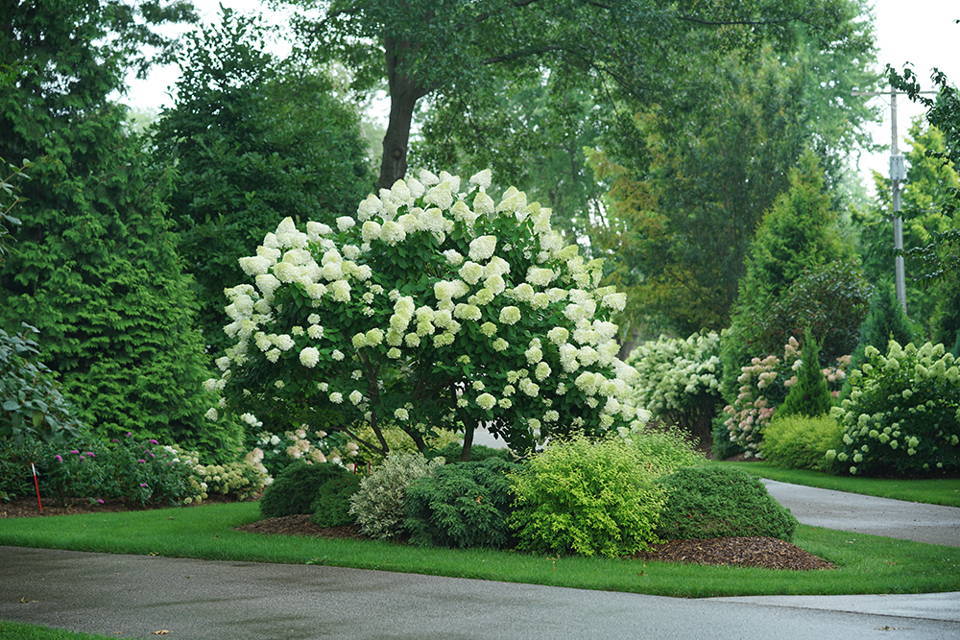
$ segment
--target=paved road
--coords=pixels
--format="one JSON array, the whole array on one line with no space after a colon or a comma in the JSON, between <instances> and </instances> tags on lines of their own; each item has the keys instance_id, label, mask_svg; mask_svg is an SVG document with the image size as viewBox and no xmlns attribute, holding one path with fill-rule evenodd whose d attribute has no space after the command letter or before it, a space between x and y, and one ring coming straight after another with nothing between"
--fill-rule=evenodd
<instances>
[{"instance_id":1,"label":"paved road","mask_svg":"<svg viewBox=\"0 0 960 640\"><path fill-rule=\"evenodd\" d=\"M769 480L763 480L770 494L782 504L791 510L801 523L815 526L951 546L960 547L960 508L908 502L790 484Z\"/></svg>"},{"instance_id":2,"label":"paved road","mask_svg":"<svg viewBox=\"0 0 960 640\"><path fill-rule=\"evenodd\" d=\"M781 637L796 640L935 639L960 638L960 618L941 620L808 609L760 603L694 600L327 567L226 562L0 547L0 618L133 638L155 638L153 631L168 630L170 640L303 640L319 638L448 640L465 639L516 640L527 639L648 638L660 640L738 639L759 640ZM954 595L946 610L960 611L960 596Z\"/></svg>"}]
</instances>

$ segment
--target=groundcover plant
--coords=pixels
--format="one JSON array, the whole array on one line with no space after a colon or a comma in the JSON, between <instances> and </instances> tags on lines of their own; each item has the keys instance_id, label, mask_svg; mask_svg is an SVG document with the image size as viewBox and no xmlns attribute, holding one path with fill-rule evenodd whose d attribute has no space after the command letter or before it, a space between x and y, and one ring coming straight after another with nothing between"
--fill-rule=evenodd
<instances>
[{"instance_id":1,"label":"groundcover plant","mask_svg":"<svg viewBox=\"0 0 960 640\"><path fill-rule=\"evenodd\" d=\"M576 245L566 245L550 225L551 212L511 186L496 201L489 193L491 173L483 170L466 182L451 174L423 171L361 201L355 217L338 217L335 228L311 220L300 226L287 217L241 265L251 281L227 288L229 322L224 331L236 341L217 362L222 376L206 381L207 388L221 392L221 402L207 413L211 420L221 419L224 411L246 412L246 419L269 427L301 423L356 434L361 427L371 425L376 442L364 443L387 448L381 430L388 425L400 426L423 449L424 439L435 427L462 431L469 446L474 427L482 424L515 449L528 450L549 436L576 431L590 435L641 428L649 414L632 403L629 383L636 372L618 359L617 327L609 317L625 305L625 295L600 285L602 262L584 260Z\"/></svg>"}]
</instances>

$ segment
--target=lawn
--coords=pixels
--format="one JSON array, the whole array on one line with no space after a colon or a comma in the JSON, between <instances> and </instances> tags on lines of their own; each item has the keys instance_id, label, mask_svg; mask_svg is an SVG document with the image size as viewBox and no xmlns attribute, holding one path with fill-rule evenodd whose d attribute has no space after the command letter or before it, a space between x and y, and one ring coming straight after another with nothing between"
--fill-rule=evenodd
<instances>
[{"instance_id":1,"label":"lawn","mask_svg":"<svg viewBox=\"0 0 960 640\"><path fill-rule=\"evenodd\" d=\"M873 478L854 476L840 476L806 470L785 469L766 462L715 462L710 463L740 469L758 477L784 482L888 498L933 504L960 507L960 478L933 478L915 479Z\"/></svg>"},{"instance_id":2,"label":"lawn","mask_svg":"<svg viewBox=\"0 0 960 640\"><path fill-rule=\"evenodd\" d=\"M0 519L0 544L222 560L329 565L469 578L687 597L775 594L915 593L960 590L960 549L803 526L799 527L793 543L838 565L834 570L800 572L579 557L548 557L505 551L428 548L374 541L251 534L232 530L237 526L259 519L257 503L236 503L142 511L33 518Z\"/></svg>"},{"instance_id":3,"label":"lawn","mask_svg":"<svg viewBox=\"0 0 960 640\"><path fill-rule=\"evenodd\" d=\"M116 636L107 636L86 634L53 628L0 620L0 640L119 640Z\"/></svg>"}]
</instances>

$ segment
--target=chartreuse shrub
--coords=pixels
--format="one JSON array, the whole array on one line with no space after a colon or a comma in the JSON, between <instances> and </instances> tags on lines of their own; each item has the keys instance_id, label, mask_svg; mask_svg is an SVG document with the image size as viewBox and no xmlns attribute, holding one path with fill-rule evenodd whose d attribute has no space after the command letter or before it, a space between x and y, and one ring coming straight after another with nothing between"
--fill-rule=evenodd
<instances>
[{"instance_id":1,"label":"chartreuse shrub","mask_svg":"<svg viewBox=\"0 0 960 640\"><path fill-rule=\"evenodd\" d=\"M646 549L657 539L654 533L664 501L664 491L653 482L659 474L644 459L640 451L622 438L613 437L594 442L581 435L568 440L552 442L544 451L532 457L516 472L510 475L511 488L516 497L516 510L509 520L517 538L518 548L541 553L599 555L614 557L631 554Z\"/></svg>"},{"instance_id":2,"label":"chartreuse shrub","mask_svg":"<svg viewBox=\"0 0 960 640\"><path fill-rule=\"evenodd\" d=\"M353 524L354 518L349 514L350 504L350 498L360 489L360 477L353 473L345 473L333 477L319 487L309 508L313 513L311 521L319 526L332 527Z\"/></svg>"},{"instance_id":3,"label":"chartreuse shrub","mask_svg":"<svg viewBox=\"0 0 960 640\"><path fill-rule=\"evenodd\" d=\"M960 470L960 366L954 356L946 352L942 344L926 343L919 348L911 343L904 347L891 340L885 356L872 346L865 350L865 363L850 376L850 395L833 412L843 428L842 445L828 452L829 457L836 460L839 469L849 474L907 476L954 473Z\"/></svg>"},{"instance_id":4,"label":"chartreuse shrub","mask_svg":"<svg viewBox=\"0 0 960 640\"><path fill-rule=\"evenodd\" d=\"M217 362L222 374L207 386L222 392L229 409L251 413L264 423L307 424L354 432L368 425L376 433L387 425L403 428L422 452L427 449L426 436L436 428L464 432L482 424L516 450L529 450L547 437L578 430L595 435L644 422L649 414L635 406L629 389L634 370L618 359L617 326L609 319L625 305L625 296L598 284L603 274L600 261L585 261L576 245L564 246L562 236L550 227L551 212L510 187L496 201L489 193L490 171L479 172L467 182L443 172L439 176L423 171L361 201L355 217L340 216L334 226L311 220L299 228L292 218L284 219L253 254L238 261L249 280L225 290L228 296L226 333L236 341ZM214 407L210 419L220 419Z\"/></svg>"},{"instance_id":5,"label":"chartreuse shrub","mask_svg":"<svg viewBox=\"0 0 960 640\"><path fill-rule=\"evenodd\" d=\"M371 537L385 539L400 537L404 532L403 526L406 515L405 499L408 487L421 478L432 475L444 464L442 457L429 460L419 453L401 453L389 454L384 462L369 475L361 480L359 491L350 498L350 512L363 534Z\"/></svg>"},{"instance_id":6,"label":"chartreuse shrub","mask_svg":"<svg viewBox=\"0 0 960 640\"><path fill-rule=\"evenodd\" d=\"M832 466L826 457L826 452L832 449L836 450L842 443L842 429L836 419L828 415L813 417L799 415L781 416L777 415L765 429L760 449L763 458L773 464L792 469L807 469L819 471L828 471Z\"/></svg>"},{"instance_id":7,"label":"chartreuse shrub","mask_svg":"<svg viewBox=\"0 0 960 640\"><path fill-rule=\"evenodd\" d=\"M820 366L819 357L819 345L813 336L811 330L807 328L804 335L801 357L795 380L789 387L789 391L784 401L777 409L776 416L800 415L812 417L828 414L832 406L832 399L825 376Z\"/></svg>"},{"instance_id":8,"label":"chartreuse shrub","mask_svg":"<svg viewBox=\"0 0 960 640\"><path fill-rule=\"evenodd\" d=\"M260 503L261 514L265 517L276 517L297 514L311 513L311 506L319 488L327 482L348 472L341 467L330 463L316 464L308 464L304 462L297 462L286 467L266 490Z\"/></svg>"},{"instance_id":9,"label":"chartreuse shrub","mask_svg":"<svg viewBox=\"0 0 960 640\"><path fill-rule=\"evenodd\" d=\"M630 430L622 429L618 434L637 451L647 466L659 474L669 473L679 468L698 465L705 462L705 457L699 450L691 435L677 427L657 428L644 427Z\"/></svg>"},{"instance_id":10,"label":"chartreuse shrub","mask_svg":"<svg viewBox=\"0 0 960 640\"><path fill-rule=\"evenodd\" d=\"M500 548L511 546L512 537L507 521L512 509L513 496L510 491L510 483L506 474L517 469L518 465L496 457L489 457L482 461L449 464L439 468L431 475L420 478L408 487L406 493L406 517L404 525L410 536L410 541L416 544L465 548L470 547L485 547Z\"/></svg>"},{"instance_id":11,"label":"chartreuse shrub","mask_svg":"<svg viewBox=\"0 0 960 640\"><path fill-rule=\"evenodd\" d=\"M789 541L792 537L798 522L790 512L779 504L770 496L760 480L736 469L713 467L684 468L657 480L656 485L665 492L665 504L655 533L663 539L714 538L723 537L774 537Z\"/></svg>"},{"instance_id":12,"label":"chartreuse shrub","mask_svg":"<svg viewBox=\"0 0 960 640\"><path fill-rule=\"evenodd\" d=\"M715 332L694 333L686 339L664 337L642 343L628 356L626 362L638 370L633 386L636 394L635 403L651 411L660 421L685 427L705 442L709 440L710 423L722 401L720 390L720 335Z\"/></svg>"}]
</instances>

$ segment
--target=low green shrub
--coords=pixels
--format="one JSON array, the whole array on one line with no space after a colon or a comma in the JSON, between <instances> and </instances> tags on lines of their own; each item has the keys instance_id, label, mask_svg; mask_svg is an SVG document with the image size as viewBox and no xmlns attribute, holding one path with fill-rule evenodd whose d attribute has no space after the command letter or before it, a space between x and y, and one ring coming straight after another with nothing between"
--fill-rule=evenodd
<instances>
[{"instance_id":1,"label":"low green shrub","mask_svg":"<svg viewBox=\"0 0 960 640\"><path fill-rule=\"evenodd\" d=\"M471 450L470 462L475 462L481 461L491 458L498 458L506 461L510 461L514 458L509 449L498 449L482 445L472 445ZM452 442L440 447L432 450L427 453L428 458L443 457L448 464L459 462L462 449L462 443L458 442Z\"/></svg>"},{"instance_id":2,"label":"low green shrub","mask_svg":"<svg viewBox=\"0 0 960 640\"><path fill-rule=\"evenodd\" d=\"M841 445L842 428L835 419L827 415L816 417L797 415L777 416L766 428L760 448L763 458L772 463L786 468L828 471L831 466L825 455L828 450L835 449Z\"/></svg>"},{"instance_id":3,"label":"low green shrub","mask_svg":"<svg viewBox=\"0 0 960 640\"><path fill-rule=\"evenodd\" d=\"M927 343L919 348L911 343L902 348L896 341L890 341L887 355L883 355L871 345L865 349L863 366L850 375L850 394L833 413L843 428L842 445L827 453L842 471L851 474L905 476L916 476L960 472L960 366L953 354L945 353L944 345Z\"/></svg>"},{"instance_id":4,"label":"low green shrub","mask_svg":"<svg viewBox=\"0 0 960 640\"><path fill-rule=\"evenodd\" d=\"M634 447L645 464L657 475L667 474L684 467L702 464L705 460L704 455L697 449L697 445L692 435L678 427L659 427L644 426L644 427L621 431L621 436Z\"/></svg>"},{"instance_id":5,"label":"low green shrub","mask_svg":"<svg viewBox=\"0 0 960 640\"><path fill-rule=\"evenodd\" d=\"M509 521L517 536L519 548L542 553L573 553L614 557L631 554L648 548L656 539L654 532L663 503L663 490L654 484L657 473L643 457L639 448L622 438L609 438L593 443L582 435L569 440L553 442L542 452L534 456L510 477L511 488L516 497L516 510Z\"/></svg>"},{"instance_id":6,"label":"low green shrub","mask_svg":"<svg viewBox=\"0 0 960 640\"><path fill-rule=\"evenodd\" d=\"M344 468L330 463L318 464L309 464L301 461L288 466L277 476L275 480L265 491L260 506L262 517L276 517L297 514L311 513L311 505L320 487L330 480L348 473Z\"/></svg>"},{"instance_id":7,"label":"low green shrub","mask_svg":"<svg viewBox=\"0 0 960 640\"><path fill-rule=\"evenodd\" d=\"M310 508L313 513L310 520L315 524L325 527L333 527L353 524L354 518L349 514L350 498L360 489L360 477L353 473L345 473L332 478L325 483L318 489L312 502Z\"/></svg>"},{"instance_id":8,"label":"low green shrub","mask_svg":"<svg viewBox=\"0 0 960 640\"><path fill-rule=\"evenodd\" d=\"M429 460L419 453L401 453L389 454L380 466L376 467L371 474L361 480L360 488L350 499L350 512L364 535L376 538L387 539L401 537L404 532L403 524L406 516L405 501L407 488L420 478L431 475L444 464L442 459Z\"/></svg>"},{"instance_id":9,"label":"low green shrub","mask_svg":"<svg viewBox=\"0 0 960 640\"><path fill-rule=\"evenodd\" d=\"M32 494L34 490L31 467L31 463L35 464L41 479L41 490L46 494L46 476L47 470L59 449L56 445L46 443L34 440L30 441L15 442L11 440L0 440L0 501L9 501L19 497Z\"/></svg>"},{"instance_id":10,"label":"low green shrub","mask_svg":"<svg viewBox=\"0 0 960 640\"><path fill-rule=\"evenodd\" d=\"M678 539L732 537L773 537L790 541L798 523L792 514L773 499L759 480L740 470L712 467L685 468L657 480L657 485L665 492L666 504L662 511L656 533L663 539Z\"/></svg>"},{"instance_id":11,"label":"low green shrub","mask_svg":"<svg viewBox=\"0 0 960 640\"><path fill-rule=\"evenodd\" d=\"M406 512L405 527L410 535L410 541L416 544L464 548L473 547L505 548L512 543L512 537L506 520L512 511L512 495L506 474L517 469L518 465L494 456L481 461L449 464L437 469L433 475L420 478L408 487L406 494Z\"/></svg>"}]
</instances>

